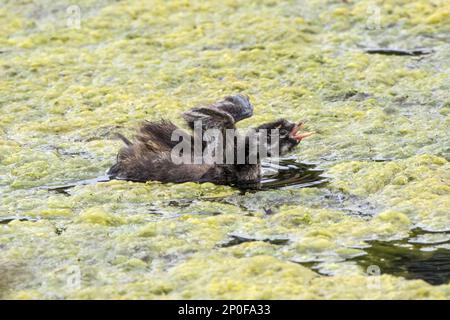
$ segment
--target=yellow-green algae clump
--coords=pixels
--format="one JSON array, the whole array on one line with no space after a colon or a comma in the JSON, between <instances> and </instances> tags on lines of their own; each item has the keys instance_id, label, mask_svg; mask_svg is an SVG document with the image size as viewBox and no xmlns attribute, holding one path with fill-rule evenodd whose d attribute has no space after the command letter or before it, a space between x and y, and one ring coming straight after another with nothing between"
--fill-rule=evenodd
<instances>
[{"instance_id":1,"label":"yellow-green algae clump","mask_svg":"<svg viewBox=\"0 0 450 320\"><path fill-rule=\"evenodd\" d=\"M421 280L410 280L383 272L375 277L355 261L374 240L428 242L427 250L448 247L450 224L449 150L450 108L449 72L450 48L446 38L450 31L449 4L445 1L263 1L77 1L81 17L79 30L69 23L71 2L38 0L5 3L0 10L0 195L0 298L187 298L239 298L246 299L306 298L450 299L450 283L433 286ZM101 176L113 162L120 143L113 138L116 131L130 136L139 121L169 117L181 125L180 113L193 106L213 101L235 91L249 94L256 108L254 118L239 124L243 127L277 118L308 119L308 126L318 134L303 142L295 154L299 161L316 162L326 170L330 183L322 188L293 188L242 194L233 188L196 183L170 184L115 181L76 186L63 192L49 192L46 188ZM364 47L429 48L434 52L423 57L368 55ZM435 233L411 237L411 230L418 229ZM237 237L254 240L233 244Z\"/></svg>"}]
</instances>

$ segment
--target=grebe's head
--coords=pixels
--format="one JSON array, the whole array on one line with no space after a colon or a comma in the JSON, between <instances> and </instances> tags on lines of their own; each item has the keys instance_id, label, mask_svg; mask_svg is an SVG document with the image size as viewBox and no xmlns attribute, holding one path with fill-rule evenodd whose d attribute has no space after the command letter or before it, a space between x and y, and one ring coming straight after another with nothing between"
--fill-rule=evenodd
<instances>
[{"instance_id":1,"label":"grebe's head","mask_svg":"<svg viewBox=\"0 0 450 320\"><path fill-rule=\"evenodd\" d=\"M294 148L305 138L311 136L314 132L300 132L304 125L303 120L297 123L289 121L285 119L280 119L275 121L261 125L256 130L259 134L263 134L267 135L268 156L274 155L273 148L278 148L278 152L280 156L284 155L289 152Z\"/></svg>"}]
</instances>

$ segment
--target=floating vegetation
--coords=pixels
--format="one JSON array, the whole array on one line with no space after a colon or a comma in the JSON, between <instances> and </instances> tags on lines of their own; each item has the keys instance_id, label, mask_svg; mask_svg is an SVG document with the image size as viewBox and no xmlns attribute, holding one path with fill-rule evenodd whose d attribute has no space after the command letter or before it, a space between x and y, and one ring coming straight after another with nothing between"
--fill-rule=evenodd
<instances>
[{"instance_id":1,"label":"floating vegetation","mask_svg":"<svg viewBox=\"0 0 450 320\"><path fill-rule=\"evenodd\" d=\"M450 139L450 81L450 15L447 1L407 1L387 0L376 4L381 13L378 21L367 19L374 1L230 1L77 1L81 14L80 29L66 25L68 1L7 1L0 9L0 109L0 274L0 299L130 298L243 299L450 299L448 263L450 219ZM249 190L204 183L163 184L158 182L141 183L104 179L105 171L112 165L121 143L115 139L116 133L131 136L139 121L169 118L182 127L180 115L185 110L241 91L249 95L255 107L255 116L238 124L243 129L282 117L294 120L308 119L308 129L317 132L277 166L267 164L261 190ZM74 274L79 275L77 284L67 282Z\"/></svg>"}]
</instances>

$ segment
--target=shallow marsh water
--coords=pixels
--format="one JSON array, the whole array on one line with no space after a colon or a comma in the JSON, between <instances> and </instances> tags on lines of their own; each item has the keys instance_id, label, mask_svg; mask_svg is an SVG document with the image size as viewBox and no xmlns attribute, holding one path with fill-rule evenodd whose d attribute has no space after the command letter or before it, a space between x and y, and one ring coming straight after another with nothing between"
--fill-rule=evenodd
<instances>
[{"instance_id":1,"label":"shallow marsh water","mask_svg":"<svg viewBox=\"0 0 450 320\"><path fill-rule=\"evenodd\" d=\"M450 183L449 147L450 73L450 11L447 1L232 1L130 1L85 1L78 1L81 12L81 29L67 28L67 1L2 1L0 8L0 274L0 298L434 298L449 299ZM318 133L302 142L291 158L297 168L280 172L280 180L293 182L255 192L205 183L166 184L117 181L76 183L101 177L114 161L120 142L114 139L115 131L130 136L140 120L167 117L182 125L179 113L191 107L216 100L227 94L241 91L249 94L255 106L255 116L239 125L243 128L282 116L293 120L308 119L308 129ZM418 56L403 56L366 53L369 48L426 49L432 53ZM295 176L305 168L328 180L317 185L298 185L306 175ZM59 192L48 188L76 184ZM269 170L266 182L277 184Z\"/></svg>"}]
</instances>

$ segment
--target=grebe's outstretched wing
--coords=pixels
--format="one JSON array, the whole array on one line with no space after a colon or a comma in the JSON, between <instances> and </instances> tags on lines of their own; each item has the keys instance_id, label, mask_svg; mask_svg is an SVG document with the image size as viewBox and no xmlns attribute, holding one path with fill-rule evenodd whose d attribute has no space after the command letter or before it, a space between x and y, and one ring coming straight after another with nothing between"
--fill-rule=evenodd
<instances>
[{"instance_id":1,"label":"grebe's outstretched wing","mask_svg":"<svg viewBox=\"0 0 450 320\"><path fill-rule=\"evenodd\" d=\"M202 130L217 129L221 130L226 129L235 129L235 124L239 121L252 116L253 114L253 107L249 100L248 96L240 94L229 96L216 103L205 107L196 107L189 110L183 114L183 117L191 128L194 128L194 123L201 120Z\"/></svg>"}]
</instances>

